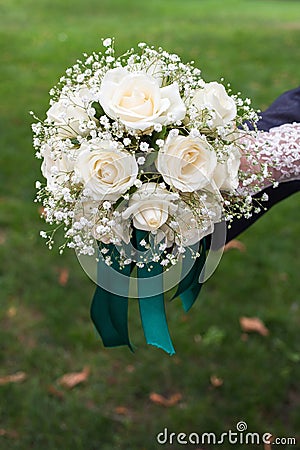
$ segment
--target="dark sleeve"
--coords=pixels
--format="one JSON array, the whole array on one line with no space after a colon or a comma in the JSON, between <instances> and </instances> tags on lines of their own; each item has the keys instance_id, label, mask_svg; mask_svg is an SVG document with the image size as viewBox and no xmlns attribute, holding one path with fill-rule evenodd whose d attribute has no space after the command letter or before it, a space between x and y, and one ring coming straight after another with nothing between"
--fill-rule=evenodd
<instances>
[{"instance_id":1,"label":"dark sleeve","mask_svg":"<svg viewBox=\"0 0 300 450\"><path fill-rule=\"evenodd\" d=\"M227 229L226 242L228 242L236 237L244 231L264 214L273 206L282 200L299 191L300 189L300 180L293 181L285 182L279 184L278 188L274 188L271 186L265 189L260 193L256 196L261 196L263 192L267 193L269 197L269 201L262 203L267 209L267 211L263 210L259 213L255 214L249 219L242 218L240 219L234 219L231 225L231 229Z\"/></svg>"},{"instance_id":2,"label":"dark sleeve","mask_svg":"<svg viewBox=\"0 0 300 450\"><path fill-rule=\"evenodd\" d=\"M257 125L260 130L268 131L270 128L282 125L286 123L300 122L300 87L297 88L284 93L273 102L270 107L261 114L261 118L258 122Z\"/></svg>"},{"instance_id":3,"label":"dark sleeve","mask_svg":"<svg viewBox=\"0 0 300 450\"><path fill-rule=\"evenodd\" d=\"M284 93L272 103L270 107L261 114L261 118L257 124L259 130L267 131L271 128L282 125L286 123L300 122L300 87ZM280 183L278 187L274 188L271 186L265 189L256 196L261 196L262 192L266 192L269 197L268 201L263 203L266 206L267 210L254 215L249 219L235 219L231 225L231 228L227 230L226 242L228 242L244 231L250 226L274 205L300 190L300 180L286 182Z\"/></svg>"}]
</instances>

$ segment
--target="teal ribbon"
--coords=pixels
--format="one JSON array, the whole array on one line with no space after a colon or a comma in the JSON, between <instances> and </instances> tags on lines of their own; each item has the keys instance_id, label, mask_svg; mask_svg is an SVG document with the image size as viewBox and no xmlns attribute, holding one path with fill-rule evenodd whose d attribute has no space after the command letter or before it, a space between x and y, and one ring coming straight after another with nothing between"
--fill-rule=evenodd
<instances>
[{"instance_id":1,"label":"teal ribbon","mask_svg":"<svg viewBox=\"0 0 300 450\"><path fill-rule=\"evenodd\" d=\"M185 312L188 312L193 305L197 298L201 290L203 284L198 281L202 270L205 264L206 258L206 241L204 237L200 242L200 244L194 245L191 250L189 248L187 251L191 253L190 257L186 251L185 257L182 261L182 273L187 273L187 275L181 280L179 284L176 292L172 298L172 300L179 296L182 302ZM194 262L190 270L190 258L193 256L191 251L195 252L199 251L200 255Z\"/></svg>"},{"instance_id":2,"label":"teal ribbon","mask_svg":"<svg viewBox=\"0 0 300 450\"><path fill-rule=\"evenodd\" d=\"M112 269L105 264L101 251L99 254L99 260L97 266L97 274L98 282L91 306L90 315L95 326L102 339L103 343L105 347L113 347L127 345L132 351L132 347L129 339L128 326L128 298L130 275L130 265L126 265L121 272L116 253L118 253L115 247L111 244L104 246L109 250L112 260L112 268L126 276L122 279L123 284L122 289L124 296L117 295L101 287L104 285L108 287L114 285L114 274Z\"/></svg>"},{"instance_id":3,"label":"teal ribbon","mask_svg":"<svg viewBox=\"0 0 300 450\"><path fill-rule=\"evenodd\" d=\"M166 316L164 300L163 275L163 268L159 263L151 262L151 272L148 271L148 267L146 265L142 268L138 267L137 272L139 307L143 330L147 344L155 346L162 349L171 355L175 353L169 332ZM136 229L136 249L143 252L144 248L139 244L142 239L148 241L148 233ZM156 277L154 282L148 283L146 282L153 277ZM154 290L161 293L159 294L153 294Z\"/></svg>"},{"instance_id":4,"label":"teal ribbon","mask_svg":"<svg viewBox=\"0 0 300 450\"><path fill-rule=\"evenodd\" d=\"M128 298L131 266L127 265L121 270L119 266L116 247L111 244L105 246L110 251L112 266L108 268L100 251L97 269L98 283L91 305L91 317L94 324L101 337L105 347L114 347L126 344L132 351L132 346L129 339L128 326ZM162 349L171 355L175 353L167 323L163 291L163 268L159 263L151 262L151 272L147 271L149 266L137 267L138 296L140 315L145 338L147 343ZM191 256L186 255L182 262L182 273L187 273L179 284L176 292L172 299L179 296L186 312L190 309L199 295L202 285L198 280L206 259L206 245L204 237L198 245L193 248L193 252L200 251L200 257L196 258L191 267ZM112 268L123 274L121 290L125 294L121 296L109 292L109 285L113 286L115 281ZM148 240L148 233L140 230L135 230L133 238L133 244L138 251L146 251L140 244L141 239ZM102 285L108 286L108 290L104 289Z\"/></svg>"}]
</instances>

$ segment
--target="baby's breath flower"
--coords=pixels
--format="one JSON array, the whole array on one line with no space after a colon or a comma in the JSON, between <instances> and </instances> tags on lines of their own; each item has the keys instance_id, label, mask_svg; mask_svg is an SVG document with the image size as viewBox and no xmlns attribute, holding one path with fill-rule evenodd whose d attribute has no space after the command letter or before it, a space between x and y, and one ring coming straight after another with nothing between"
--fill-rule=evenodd
<instances>
[{"instance_id":1,"label":"baby's breath flower","mask_svg":"<svg viewBox=\"0 0 300 450\"><path fill-rule=\"evenodd\" d=\"M159 139L156 140L156 145L161 148L163 147L165 142L163 141L165 140Z\"/></svg>"},{"instance_id":2,"label":"baby's breath flower","mask_svg":"<svg viewBox=\"0 0 300 450\"><path fill-rule=\"evenodd\" d=\"M137 162L138 165L143 165L145 162L145 157L138 157Z\"/></svg>"},{"instance_id":3,"label":"baby's breath flower","mask_svg":"<svg viewBox=\"0 0 300 450\"><path fill-rule=\"evenodd\" d=\"M162 125L159 123L158 123L154 125L154 131L159 132L163 131L162 130Z\"/></svg>"},{"instance_id":4,"label":"baby's breath flower","mask_svg":"<svg viewBox=\"0 0 300 450\"><path fill-rule=\"evenodd\" d=\"M105 210L109 210L111 207L111 203L108 201L104 201L103 203L103 207Z\"/></svg>"},{"instance_id":5,"label":"baby's breath flower","mask_svg":"<svg viewBox=\"0 0 300 450\"><path fill-rule=\"evenodd\" d=\"M129 146L131 143L131 139L129 138L124 138L123 141L124 146Z\"/></svg>"},{"instance_id":6,"label":"baby's breath flower","mask_svg":"<svg viewBox=\"0 0 300 450\"><path fill-rule=\"evenodd\" d=\"M149 144L145 142L142 142L140 145L140 150L143 152L147 152L149 148Z\"/></svg>"},{"instance_id":7,"label":"baby's breath flower","mask_svg":"<svg viewBox=\"0 0 300 450\"><path fill-rule=\"evenodd\" d=\"M128 258L124 260L124 265L128 265L132 263L132 259L130 258Z\"/></svg>"},{"instance_id":8,"label":"baby's breath flower","mask_svg":"<svg viewBox=\"0 0 300 450\"><path fill-rule=\"evenodd\" d=\"M112 39L111 38L107 38L103 40L103 46L106 47L110 47L112 43Z\"/></svg>"},{"instance_id":9,"label":"baby's breath flower","mask_svg":"<svg viewBox=\"0 0 300 450\"><path fill-rule=\"evenodd\" d=\"M134 185L138 188L140 188L142 185L143 184L141 180L140 179L136 179L134 183Z\"/></svg>"},{"instance_id":10,"label":"baby's breath flower","mask_svg":"<svg viewBox=\"0 0 300 450\"><path fill-rule=\"evenodd\" d=\"M159 263L163 266L168 266L169 264L169 260L168 259L164 259Z\"/></svg>"},{"instance_id":11,"label":"baby's breath flower","mask_svg":"<svg viewBox=\"0 0 300 450\"><path fill-rule=\"evenodd\" d=\"M115 61L115 58L112 56L107 56L106 58L106 62L109 63L111 63Z\"/></svg>"}]
</instances>

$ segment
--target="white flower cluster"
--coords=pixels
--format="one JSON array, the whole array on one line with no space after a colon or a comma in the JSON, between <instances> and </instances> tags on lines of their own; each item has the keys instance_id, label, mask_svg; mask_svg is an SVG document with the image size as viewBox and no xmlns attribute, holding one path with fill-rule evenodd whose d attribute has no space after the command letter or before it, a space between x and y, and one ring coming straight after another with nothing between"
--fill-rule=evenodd
<instances>
[{"instance_id":1,"label":"white flower cluster","mask_svg":"<svg viewBox=\"0 0 300 450\"><path fill-rule=\"evenodd\" d=\"M51 98L46 119L32 125L37 158L42 158L42 173L46 180L45 188L39 182L37 200L43 203L45 221L57 227L63 227L66 240L61 249L67 245L84 254L93 254L97 240L108 265L112 263L109 243L118 247L121 265L132 263L132 254L124 251L134 237L134 230L140 230L145 238L139 243L151 252L152 260L166 266L176 263L179 257L191 246L213 231L214 225L223 218L229 220L236 216L251 214L253 207L246 194L238 195L238 186L242 182L244 186L254 184L250 174L239 169L243 147L242 137L247 133L246 121L256 122L257 116L251 107L249 99L244 100L238 95L233 95L229 87L217 82L206 83L202 78L200 70L191 63L185 65L177 55L140 43L137 51L132 49L119 57L115 56L114 41L109 38L103 40L104 51L87 56L70 68L50 92ZM40 232L52 248L54 233ZM267 168L260 168L258 176L267 176ZM146 264L143 258L137 264Z\"/></svg>"}]
</instances>

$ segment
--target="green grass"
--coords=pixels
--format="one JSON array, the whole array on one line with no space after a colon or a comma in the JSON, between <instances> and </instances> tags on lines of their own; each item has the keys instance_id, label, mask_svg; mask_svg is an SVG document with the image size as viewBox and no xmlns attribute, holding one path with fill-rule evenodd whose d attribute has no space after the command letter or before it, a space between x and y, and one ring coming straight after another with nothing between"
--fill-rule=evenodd
<instances>
[{"instance_id":1,"label":"green grass","mask_svg":"<svg viewBox=\"0 0 300 450\"><path fill-rule=\"evenodd\" d=\"M29 109L44 117L48 99L48 91L67 67L85 52L100 49L100 37L114 36L120 52L140 41L161 45L169 51L180 53L185 61L193 58L207 80L224 78L232 83L233 89L253 98L254 107L264 108L281 93L299 84L300 3L296 1L247 0L148 0L85 0L0 0L1 29L0 34L1 79L0 92L0 137L1 141L0 200L0 376L22 371L28 373L24 383L0 386L0 429L9 433L0 437L0 450L136 450L160 448L154 438L164 427L177 432L221 432L233 429L239 420L246 420L249 431L270 432L278 436L295 436L300 427L299 400L300 357L299 336L299 193L276 206L240 238L247 248L245 254L234 250L225 254L216 272L204 287L192 311L185 316L177 300L167 306L169 324L177 353L175 357L169 357L156 349L145 345L133 301L130 323L132 338L138 349L133 355L125 348L107 350L103 348L89 319L89 304L95 287L83 272L71 250L61 257L56 250L48 252L38 234L43 225L33 200L35 180L39 178L39 161L34 159L31 138ZM56 385L56 380L65 373L80 370L87 365L92 369L88 381L71 391L65 391ZM270 336L250 335L242 341L239 316L259 316L270 330ZM148 401L152 391L165 395L180 391L183 401L170 408L164 408ZM58 272L61 267L69 267L70 275L67 287L58 285ZM224 379L223 387L212 388L209 381L212 373ZM62 400L48 392L51 384L64 393ZM115 408L121 405L129 409L127 415L116 414ZM225 443L221 448L228 449L233 446ZM169 448L182 448L178 443Z\"/></svg>"}]
</instances>

